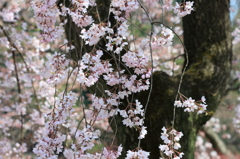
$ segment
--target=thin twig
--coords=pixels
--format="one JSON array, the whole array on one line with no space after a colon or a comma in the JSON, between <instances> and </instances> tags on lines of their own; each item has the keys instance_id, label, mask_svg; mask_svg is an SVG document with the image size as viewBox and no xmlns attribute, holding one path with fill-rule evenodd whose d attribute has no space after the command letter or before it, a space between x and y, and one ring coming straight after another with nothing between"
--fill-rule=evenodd
<instances>
[{"instance_id":1,"label":"thin twig","mask_svg":"<svg viewBox=\"0 0 240 159\"><path fill-rule=\"evenodd\" d=\"M183 47L185 52L186 58L186 63L183 70L182 75L181 75L178 87L177 92L175 99L176 101L178 97L178 95L180 92L181 87L184 75L186 71L187 67L189 63L189 59L187 50L182 40L173 29L161 22L153 22L153 24L161 24L172 31L174 33L181 43L181 44ZM173 119L172 123L172 127L174 127L175 115L176 111L176 107L174 105Z\"/></svg>"},{"instance_id":2,"label":"thin twig","mask_svg":"<svg viewBox=\"0 0 240 159\"><path fill-rule=\"evenodd\" d=\"M152 20L148 13L148 12L144 6L142 4L140 0L137 0L141 7L144 11L146 14L151 25L150 39L149 41L150 53L151 61L151 65L152 69L151 70L150 85L149 93L148 95L146 104L144 109L143 120L144 121L146 114L147 108L149 103L152 90L153 80L153 55L151 43L152 41L153 29L153 25ZM139 147L140 149L141 139L139 139L138 145L138 149Z\"/></svg>"}]
</instances>

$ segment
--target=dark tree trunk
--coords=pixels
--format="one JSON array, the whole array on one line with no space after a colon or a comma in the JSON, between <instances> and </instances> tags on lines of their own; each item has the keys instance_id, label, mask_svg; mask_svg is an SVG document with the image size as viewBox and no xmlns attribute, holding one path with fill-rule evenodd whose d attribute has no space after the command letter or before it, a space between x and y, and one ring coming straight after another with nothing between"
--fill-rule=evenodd
<instances>
[{"instance_id":1,"label":"dark tree trunk","mask_svg":"<svg viewBox=\"0 0 240 159\"><path fill-rule=\"evenodd\" d=\"M183 79L180 92L187 97L191 97L195 99L201 99L201 96L205 96L207 100L208 108L206 109L210 112L215 112L220 101L225 92L231 68L231 58L232 54L231 49L231 40L229 31L230 27L229 12L229 0L194 0L195 11L188 15L183 19L184 37L184 43L188 52L189 63ZM165 73L161 72L155 72L153 75L153 89L151 93L151 97L147 111L144 125L147 126L148 133L141 143L141 148L150 152L150 159L156 159L160 157L160 152L158 147L161 143L160 136L162 131L161 129L163 126L170 127L173 117L173 105L180 79L179 76L173 77L169 76ZM184 135L181 140L181 151L185 153L184 158L187 159L193 159L195 146L196 135L198 131L206 122L211 116L199 115L192 113L183 112L183 108L177 108L176 112L175 127L178 131L182 131ZM122 144L124 153L125 155L127 150L136 149L138 142L137 138L139 134L135 129L129 129L122 125L122 119L119 117L115 117L111 125L117 133L116 140L117 144ZM73 39L76 34L76 27L71 21L65 26L68 39L74 42L75 47L77 48L76 53L77 56L82 54L83 49L82 43L80 38ZM109 1L105 2L101 0L96 0L100 7L98 11L102 16L102 20L106 18L105 13L108 14ZM144 106L146 102L149 92L145 91L135 95L141 102Z\"/></svg>"}]
</instances>

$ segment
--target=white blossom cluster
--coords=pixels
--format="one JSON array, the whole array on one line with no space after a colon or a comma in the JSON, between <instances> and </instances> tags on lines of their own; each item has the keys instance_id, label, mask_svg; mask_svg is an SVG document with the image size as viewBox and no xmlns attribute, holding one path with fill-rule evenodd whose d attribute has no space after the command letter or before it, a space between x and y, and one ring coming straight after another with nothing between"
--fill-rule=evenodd
<instances>
[{"instance_id":1,"label":"white blossom cluster","mask_svg":"<svg viewBox=\"0 0 240 159\"><path fill-rule=\"evenodd\" d=\"M75 136L76 138L76 144L72 144L71 149L65 149L63 154L66 158L71 159L95 159L103 158L104 159L114 159L118 158L121 154L122 150L122 146L106 148L104 146L102 153L97 153L93 154L86 152L89 150L94 146L94 143L93 142L100 137L100 131L98 130L94 130L89 124L83 131L78 130Z\"/></svg>"},{"instance_id":2,"label":"white blossom cluster","mask_svg":"<svg viewBox=\"0 0 240 159\"><path fill-rule=\"evenodd\" d=\"M77 80L79 83L84 84L87 86L91 86L95 84L98 80L101 74L109 74L112 72L113 68L111 68L112 65L108 62L110 61L104 61L100 59L103 54L103 51L99 50L97 50L95 54L91 54L87 53L84 54L81 61L79 63L80 67L79 68Z\"/></svg>"},{"instance_id":3,"label":"white blossom cluster","mask_svg":"<svg viewBox=\"0 0 240 159\"><path fill-rule=\"evenodd\" d=\"M197 138L196 145L195 143L196 148L195 157L193 158L198 159L204 159L208 158L221 159L221 158L217 151L215 150L214 150L213 146L210 142L206 141L205 142L203 137L206 134L202 134L204 135L202 136L198 135Z\"/></svg>"},{"instance_id":4,"label":"white blossom cluster","mask_svg":"<svg viewBox=\"0 0 240 159\"><path fill-rule=\"evenodd\" d=\"M126 17L121 17L121 13L124 12L126 12L126 16L128 16L129 13L133 11L134 11L139 8L139 4L137 0L112 0L111 6L114 8L111 8L111 12L114 13L115 17L115 19L120 21L124 19Z\"/></svg>"},{"instance_id":5,"label":"white blossom cluster","mask_svg":"<svg viewBox=\"0 0 240 159\"><path fill-rule=\"evenodd\" d=\"M62 54L55 52L52 56L48 57L48 61L46 63L46 68L48 69L43 70L44 75L47 80L46 80L48 84L53 85L58 84L67 78L68 72L71 68L72 67L66 67L70 65L69 64L70 60L66 58L64 54Z\"/></svg>"},{"instance_id":6,"label":"white blossom cluster","mask_svg":"<svg viewBox=\"0 0 240 159\"><path fill-rule=\"evenodd\" d=\"M50 130L49 132L45 132L45 136L40 140L39 139L38 143L33 150L33 152L40 158L42 158L57 159L58 157L57 153L58 155L61 151L62 152L63 147L62 143L66 140L66 135L64 135L60 133L59 132L55 133Z\"/></svg>"},{"instance_id":7,"label":"white blossom cluster","mask_svg":"<svg viewBox=\"0 0 240 159\"><path fill-rule=\"evenodd\" d=\"M16 21L16 16L20 10L18 7L8 7L10 8L5 9L7 8L3 8L0 12L0 16L4 22L16 22L17 20Z\"/></svg>"},{"instance_id":8,"label":"white blossom cluster","mask_svg":"<svg viewBox=\"0 0 240 159\"><path fill-rule=\"evenodd\" d=\"M72 149L65 149L63 155L64 153L64 156L68 159L101 159L99 158L106 159L114 159L118 158L121 154L122 150L122 146L121 145L116 148L114 146L111 150L111 148L105 148L104 146L102 153L97 153L93 154L87 153L80 155L76 155Z\"/></svg>"},{"instance_id":9,"label":"white blossom cluster","mask_svg":"<svg viewBox=\"0 0 240 159\"><path fill-rule=\"evenodd\" d=\"M148 157L150 154L150 153L143 150L133 151L129 151L131 150L127 151L127 155L125 159L148 159Z\"/></svg>"},{"instance_id":10,"label":"white blossom cluster","mask_svg":"<svg viewBox=\"0 0 240 159\"><path fill-rule=\"evenodd\" d=\"M113 30L111 28L105 27L101 24L97 25L96 24L92 24L92 25L88 30L84 29L81 32L81 38L83 38L85 42L85 44L87 44L91 46L97 44L101 37L102 37L107 33L112 34L113 32Z\"/></svg>"},{"instance_id":11,"label":"white blossom cluster","mask_svg":"<svg viewBox=\"0 0 240 159\"><path fill-rule=\"evenodd\" d=\"M74 23L79 27L85 27L93 23L93 21L92 16L87 15L87 10L89 6L94 6L95 4L96 3L92 3L88 0L79 1L73 0L71 2L73 6L76 5L77 7L73 9L67 8L61 4L60 3L61 11L59 9L56 5L57 0L48 0L44 1L38 0L33 0L31 3L32 7L34 11L35 17L36 18L38 23L37 23L39 30L40 28L43 32L41 35L43 39L44 42L51 42L62 35L64 31L62 27L67 21L65 21L57 26L55 26L57 21L57 15L60 15L65 16L70 15Z\"/></svg>"},{"instance_id":12,"label":"white blossom cluster","mask_svg":"<svg viewBox=\"0 0 240 159\"><path fill-rule=\"evenodd\" d=\"M88 150L92 149L92 148L94 145L93 140L94 142L94 140L99 138L101 133L100 130L95 130L90 126L88 124L87 128L86 128L83 130L82 131L80 130L77 131L75 136L76 140L76 144L72 144L71 148L74 150L75 154L75 155L80 157L82 155Z\"/></svg>"},{"instance_id":13,"label":"white blossom cluster","mask_svg":"<svg viewBox=\"0 0 240 159\"><path fill-rule=\"evenodd\" d=\"M162 134L161 132L161 138L163 141L165 145L162 145L160 144L159 148L165 155L169 157L173 157L173 159L179 159L183 157L184 153L180 152L178 152L178 149L182 147L181 146L179 143L180 138L184 135L183 134L182 132L179 132L172 128L171 129L167 129L164 127L162 128L163 132ZM162 159L161 157L160 159Z\"/></svg>"},{"instance_id":14,"label":"white blossom cluster","mask_svg":"<svg viewBox=\"0 0 240 159\"><path fill-rule=\"evenodd\" d=\"M189 2L184 2L180 4L177 2L176 1L176 6L174 8L174 13L178 15L179 17L183 17L189 14L191 14L191 11L193 11L193 3L195 2L193 2L187 1Z\"/></svg>"},{"instance_id":15,"label":"white blossom cluster","mask_svg":"<svg viewBox=\"0 0 240 159\"><path fill-rule=\"evenodd\" d=\"M21 158L22 154L26 152L27 152L28 148L27 150L27 145L26 143L18 144L20 143L15 143L14 146L11 146L10 141L6 138L4 138L1 142L0 140L0 145L1 149L0 153L1 157L3 154L6 155L7 158L12 158L11 156L13 156L13 158L17 158Z\"/></svg>"},{"instance_id":16,"label":"white blossom cluster","mask_svg":"<svg viewBox=\"0 0 240 159\"><path fill-rule=\"evenodd\" d=\"M118 106L119 103L118 100L113 98L113 97L105 99L100 97L98 97L95 95L91 95L92 99L92 106L94 109L86 111L86 115L87 119L90 119L98 121L104 119L108 118L115 115L116 113L116 109L114 107Z\"/></svg>"},{"instance_id":17,"label":"white blossom cluster","mask_svg":"<svg viewBox=\"0 0 240 159\"><path fill-rule=\"evenodd\" d=\"M136 109L129 109L128 111L124 110L119 110L120 115L124 118L123 123L125 125L130 127L139 126L143 124L143 119L141 119L136 115L141 114L139 115L143 116L143 111L142 107L143 107L136 99Z\"/></svg>"},{"instance_id":18,"label":"white blossom cluster","mask_svg":"<svg viewBox=\"0 0 240 159\"><path fill-rule=\"evenodd\" d=\"M75 93L71 92L68 93L64 95L63 94L63 98L60 102L60 100L57 100L55 106L56 104L56 108L54 110L53 114L49 115L49 116L52 120L52 124L56 125L63 124L64 124L64 123L69 116L73 113L73 109L72 108L76 101L77 101L77 97Z\"/></svg>"},{"instance_id":19,"label":"white blossom cluster","mask_svg":"<svg viewBox=\"0 0 240 159\"><path fill-rule=\"evenodd\" d=\"M153 36L152 45L153 49L154 49L165 46L171 46L172 44L172 42L174 35L172 31L171 29L170 31L170 29L163 26L161 26L161 33L160 37L155 36L154 38Z\"/></svg>"},{"instance_id":20,"label":"white blossom cluster","mask_svg":"<svg viewBox=\"0 0 240 159\"><path fill-rule=\"evenodd\" d=\"M140 133L138 139L143 139L147 133L146 127L144 126L143 125L144 121L143 120L144 111L143 107L139 101L137 100L136 99L135 108L130 105L128 109L129 110L122 110L118 109L119 114L124 118L122 121L124 125L125 125L131 128L134 127L138 129Z\"/></svg>"},{"instance_id":21,"label":"white blossom cluster","mask_svg":"<svg viewBox=\"0 0 240 159\"><path fill-rule=\"evenodd\" d=\"M94 22L92 18L92 16L85 14L87 13L87 9L91 6L95 5L94 3L90 3L90 1L88 0L79 1L75 0L71 0L72 4L72 5L76 5L77 7L74 9L70 9L63 6L62 7L65 12L64 11L64 15L69 14L71 17L73 22L79 27L85 27L93 23Z\"/></svg>"},{"instance_id":22,"label":"white blossom cluster","mask_svg":"<svg viewBox=\"0 0 240 159\"><path fill-rule=\"evenodd\" d=\"M33 9L37 23L38 28L43 31L42 36L44 42L51 42L62 35L64 31L62 27L60 26L64 24L61 24L59 26L55 26L57 19L57 15L60 14L60 13L57 7L56 6L56 0L44 0L46 1L39 0L35 0L31 2L31 5Z\"/></svg>"},{"instance_id":23,"label":"white blossom cluster","mask_svg":"<svg viewBox=\"0 0 240 159\"><path fill-rule=\"evenodd\" d=\"M135 68L134 73L136 73L138 75L142 74L143 76L142 75L143 80L146 76L146 78L149 78L151 73L150 72L147 68L148 67L146 67L149 61L149 58L145 56L143 52L139 49L139 52L133 52L129 51L122 56L122 59L126 66L128 66L130 68Z\"/></svg>"},{"instance_id":24,"label":"white blossom cluster","mask_svg":"<svg viewBox=\"0 0 240 159\"><path fill-rule=\"evenodd\" d=\"M206 107L207 109L206 101L205 103L206 100L204 96L202 96L201 100L198 102L191 98L191 97L185 100L182 101L178 100L180 101L175 101L174 104L174 106L179 107L185 108L184 111L187 112L195 112L193 111L197 110L197 114L201 114L205 112L206 112Z\"/></svg>"},{"instance_id":25,"label":"white blossom cluster","mask_svg":"<svg viewBox=\"0 0 240 159\"><path fill-rule=\"evenodd\" d=\"M72 92L67 93L69 94L64 95L63 100L59 101L56 102L56 108L55 108L53 113L46 114L46 115L49 119L49 120L45 125L46 131L44 134L43 138L38 140L38 144L36 146L33 150L34 153L39 157L44 158L48 158L57 159L58 157L59 156L55 154L55 150L56 151L58 155L62 151L63 147L62 144L66 139L66 135L63 134L57 131L58 126L64 124L66 120L72 113L72 107L74 103L75 103L77 99L75 94Z\"/></svg>"}]
</instances>

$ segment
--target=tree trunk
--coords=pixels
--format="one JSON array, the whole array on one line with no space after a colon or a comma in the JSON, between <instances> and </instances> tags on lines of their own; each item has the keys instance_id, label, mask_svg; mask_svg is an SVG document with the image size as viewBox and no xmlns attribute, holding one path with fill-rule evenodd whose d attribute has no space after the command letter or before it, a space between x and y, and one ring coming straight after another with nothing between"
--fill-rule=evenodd
<instances>
[{"instance_id":1,"label":"tree trunk","mask_svg":"<svg viewBox=\"0 0 240 159\"><path fill-rule=\"evenodd\" d=\"M216 1L212 0L194 0L195 11L188 15L183 19L184 37L184 43L188 52L185 57L189 59L189 63L183 79L180 92L187 97L191 97L194 99L201 99L202 95L206 97L208 106L207 111L210 112L215 112L220 101L225 92L231 68L231 58L232 54L231 49L231 39L229 31L230 27L229 12L229 0L220 0ZM150 100L146 114L146 118L144 124L147 128L148 133L145 139L142 140L140 147L144 150L149 151L151 159L156 159L160 157L160 152L158 146L163 143L160 138L163 126L170 128L173 117L173 105L180 80L180 76L172 77L162 72L155 72L153 75L153 88ZM182 108L177 108L176 112L175 127L177 131L182 131L184 135L181 139L181 152L184 152L184 159L193 159L194 155L196 135L198 131L206 122L211 116L200 115L184 112ZM111 125L114 131L117 131L116 141L118 145L122 143L123 149L123 153L122 158L124 158L127 150L132 150L136 148L138 143L138 132L134 129L130 129L123 126L121 117L117 116L112 119ZM73 39L76 35L76 26L70 21L65 25L68 41L73 41L76 48L76 55L81 56L80 52L83 52L83 48L80 37ZM101 0L96 0L99 5L98 12L103 16L108 13L106 8L109 7L109 0L106 4ZM147 101L148 91L147 91L134 95L134 97L138 98L143 105L145 105Z\"/></svg>"}]
</instances>

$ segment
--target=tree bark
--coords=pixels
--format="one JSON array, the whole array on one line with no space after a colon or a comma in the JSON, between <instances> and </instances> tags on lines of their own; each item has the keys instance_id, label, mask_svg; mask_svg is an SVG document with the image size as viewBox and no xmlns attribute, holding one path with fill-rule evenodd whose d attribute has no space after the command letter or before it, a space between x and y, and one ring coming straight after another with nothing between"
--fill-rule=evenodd
<instances>
[{"instance_id":1,"label":"tree bark","mask_svg":"<svg viewBox=\"0 0 240 159\"><path fill-rule=\"evenodd\" d=\"M220 101L225 92L231 68L231 59L232 55L231 46L229 11L229 0L220 0L216 1L210 0L194 0L195 11L183 18L184 39L184 43L188 53L185 53L186 60L189 59L189 63L183 79L180 92L187 97L191 97L194 99L201 99L202 95L206 97L208 106L207 109L208 112L215 112ZM145 139L142 140L140 147L144 150L149 151L151 159L156 159L160 157L160 152L158 146L163 143L160 139L162 126L169 127L172 125L174 102L180 80L180 76L172 77L162 72L155 72L153 75L153 88L144 123L147 128L148 133ZM184 135L181 139L181 152L184 152L184 159L193 159L194 155L196 136L198 131L206 122L211 116L200 115L184 112L182 108L177 108L176 112L175 127L177 131L182 131ZM117 131L116 141L118 145L122 143L123 149L123 153L122 158L124 158L127 150L132 150L136 148L138 143L138 132L134 129L126 128L122 123L121 117L117 116L112 119L111 125L114 131ZM82 55L78 52L83 52L81 39L79 38L72 39L76 33L76 26L70 22L65 25L67 37L71 41L73 40L76 48L82 48L75 51L80 55ZM109 1L105 2L101 0L97 0L97 2L101 8L98 8L103 20L106 12L108 14L105 9L109 7ZM134 95L145 106L149 92L145 91Z\"/></svg>"}]
</instances>

